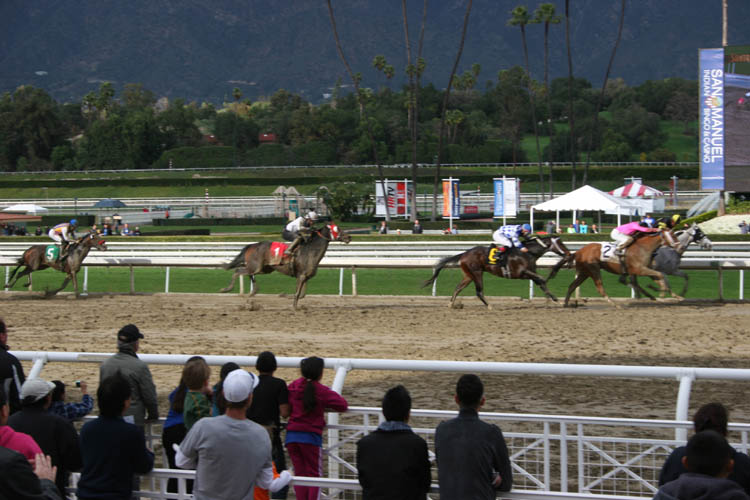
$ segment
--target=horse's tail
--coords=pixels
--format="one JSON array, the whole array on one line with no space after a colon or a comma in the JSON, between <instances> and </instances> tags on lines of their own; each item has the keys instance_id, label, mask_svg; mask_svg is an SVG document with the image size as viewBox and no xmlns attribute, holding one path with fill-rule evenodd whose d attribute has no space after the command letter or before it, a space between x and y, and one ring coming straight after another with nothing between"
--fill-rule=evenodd
<instances>
[{"instance_id":1,"label":"horse's tail","mask_svg":"<svg viewBox=\"0 0 750 500\"><path fill-rule=\"evenodd\" d=\"M570 253L559 260L553 267L549 275L545 281L549 281L554 278L561 268L564 266L572 267L575 263L575 253Z\"/></svg>"},{"instance_id":2,"label":"horse's tail","mask_svg":"<svg viewBox=\"0 0 750 500\"><path fill-rule=\"evenodd\" d=\"M247 244L239 253L230 263L222 265L223 269L227 270L232 269L239 267L244 264L245 258L245 254L249 247L255 244Z\"/></svg>"},{"instance_id":3,"label":"horse's tail","mask_svg":"<svg viewBox=\"0 0 750 500\"><path fill-rule=\"evenodd\" d=\"M423 283L422 288L426 287L434 283L438 276L440 272L446 265L451 264L457 263L466 252L452 256L446 257L440 260L435 267L433 274L430 279L427 280Z\"/></svg>"}]
</instances>

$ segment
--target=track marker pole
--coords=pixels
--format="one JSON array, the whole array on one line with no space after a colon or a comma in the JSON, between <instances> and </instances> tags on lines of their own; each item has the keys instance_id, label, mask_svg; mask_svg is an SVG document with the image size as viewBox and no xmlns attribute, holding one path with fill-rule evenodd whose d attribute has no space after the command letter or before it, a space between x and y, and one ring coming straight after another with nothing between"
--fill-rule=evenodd
<instances>
[{"instance_id":1,"label":"track marker pole","mask_svg":"<svg viewBox=\"0 0 750 500\"><path fill-rule=\"evenodd\" d=\"M165 294L168 294L169 292L170 276L170 267L168 266L166 267L165 286Z\"/></svg>"}]
</instances>

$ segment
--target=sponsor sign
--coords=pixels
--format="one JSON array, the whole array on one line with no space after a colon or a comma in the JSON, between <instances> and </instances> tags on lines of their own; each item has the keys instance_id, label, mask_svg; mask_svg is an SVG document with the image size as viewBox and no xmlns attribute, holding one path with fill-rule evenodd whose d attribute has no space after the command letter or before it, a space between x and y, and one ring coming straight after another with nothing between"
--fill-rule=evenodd
<instances>
[{"instance_id":1,"label":"sponsor sign","mask_svg":"<svg viewBox=\"0 0 750 500\"><path fill-rule=\"evenodd\" d=\"M724 49L700 49L700 58L699 90L700 102L700 137L701 189L723 190L725 186L724 165L725 146L724 137L725 130L724 111Z\"/></svg>"}]
</instances>

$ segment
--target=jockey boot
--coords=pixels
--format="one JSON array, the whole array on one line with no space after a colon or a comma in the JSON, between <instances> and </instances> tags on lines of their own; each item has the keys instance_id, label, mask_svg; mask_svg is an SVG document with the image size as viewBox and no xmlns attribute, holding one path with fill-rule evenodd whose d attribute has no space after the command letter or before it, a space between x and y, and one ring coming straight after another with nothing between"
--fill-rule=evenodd
<instances>
[{"instance_id":1,"label":"jockey boot","mask_svg":"<svg viewBox=\"0 0 750 500\"><path fill-rule=\"evenodd\" d=\"M625 256L624 251L620 251L622 252L618 255L621 268L621 273L618 281L622 284L626 284L628 275L627 266L625 260Z\"/></svg>"},{"instance_id":2,"label":"jockey boot","mask_svg":"<svg viewBox=\"0 0 750 500\"><path fill-rule=\"evenodd\" d=\"M295 250L301 243L303 239L302 235L298 234L295 238L293 242L288 246L283 255L285 258L291 256Z\"/></svg>"}]
</instances>

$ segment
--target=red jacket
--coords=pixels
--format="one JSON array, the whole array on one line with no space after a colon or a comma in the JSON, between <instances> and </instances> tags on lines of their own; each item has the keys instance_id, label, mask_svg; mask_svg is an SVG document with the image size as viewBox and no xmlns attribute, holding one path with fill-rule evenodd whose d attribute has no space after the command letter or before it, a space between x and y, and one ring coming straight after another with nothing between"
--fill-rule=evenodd
<instances>
[{"instance_id":1,"label":"red jacket","mask_svg":"<svg viewBox=\"0 0 750 500\"><path fill-rule=\"evenodd\" d=\"M288 431L312 432L321 435L326 423L324 415L325 411L345 412L348 408L347 401L340 395L326 386L314 381L310 382L315 386L317 405L311 412L305 414L303 406L303 395L306 384L308 383L305 378L299 378L288 385L291 412L287 426Z\"/></svg>"}]
</instances>

